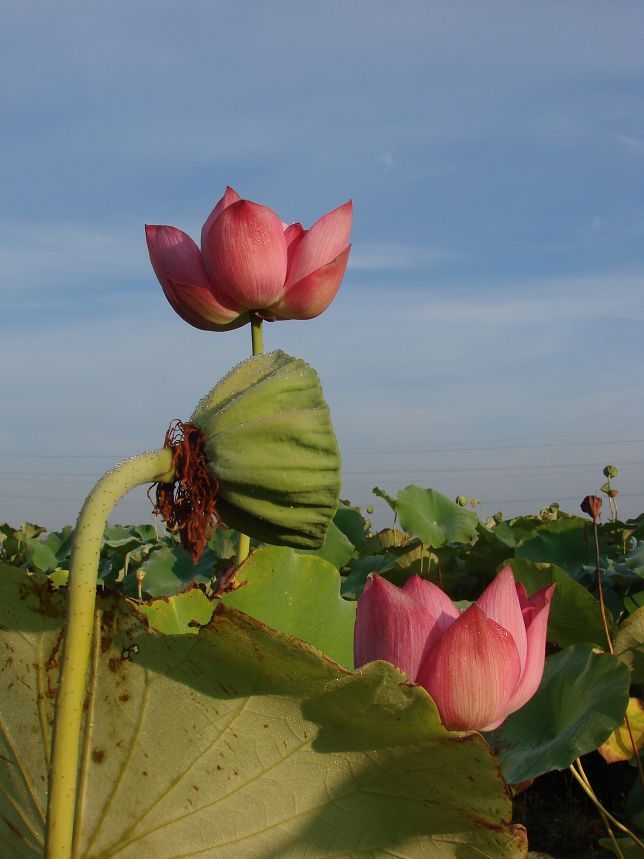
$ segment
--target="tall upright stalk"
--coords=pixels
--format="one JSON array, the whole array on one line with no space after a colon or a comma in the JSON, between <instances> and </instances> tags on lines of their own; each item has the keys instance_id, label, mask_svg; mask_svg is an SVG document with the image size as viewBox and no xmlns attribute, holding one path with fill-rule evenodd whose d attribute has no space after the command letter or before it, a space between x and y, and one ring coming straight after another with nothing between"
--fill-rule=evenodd
<instances>
[{"instance_id":1,"label":"tall upright stalk","mask_svg":"<svg viewBox=\"0 0 644 859\"><path fill-rule=\"evenodd\" d=\"M46 859L72 859L81 730L88 670L94 633L97 577L102 537L112 509L125 494L138 485L155 482L170 482L174 475L171 449L165 448L128 459L102 477L87 498L79 516L74 533L67 597L67 606L60 675L53 730L45 845Z\"/></svg>"},{"instance_id":2,"label":"tall upright stalk","mask_svg":"<svg viewBox=\"0 0 644 859\"><path fill-rule=\"evenodd\" d=\"M614 646L612 640L608 624L602 581L598 525L595 519L593 521L596 570L597 582L601 612L608 649L611 654L615 654ZM644 769L637 745L628 713L626 712L624 718L625 723L633 751L638 771L638 777L643 788L644 786Z\"/></svg>"},{"instance_id":3,"label":"tall upright stalk","mask_svg":"<svg viewBox=\"0 0 644 859\"><path fill-rule=\"evenodd\" d=\"M255 313L250 313L251 323L252 352L253 356L263 354L264 350L263 337L263 320ZM245 561L249 554L250 550L250 536L240 533L236 557L236 565L238 566Z\"/></svg>"}]
</instances>

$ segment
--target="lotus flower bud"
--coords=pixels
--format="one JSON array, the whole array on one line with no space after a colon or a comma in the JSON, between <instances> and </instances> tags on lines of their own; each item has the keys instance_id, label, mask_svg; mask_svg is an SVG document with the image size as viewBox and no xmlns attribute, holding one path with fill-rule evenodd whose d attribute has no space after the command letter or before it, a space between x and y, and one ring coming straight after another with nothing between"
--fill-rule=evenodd
<instances>
[{"instance_id":1,"label":"lotus flower bud","mask_svg":"<svg viewBox=\"0 0 644 859\"><path fill-rule=\"evenodd\" d=\"M434 584L414 576L400 589L375 574L368 582L358 601L355 631L355 668L375 659L387 660L407 673L410 680L423 686L434 699L444 725L453 730L492 730L500 725L508 715L523 706L537 690L544 670L547 623L554 585L547 586L529 597L521 585L515 583L511 567L505 566L477 601L461 614L449 597Z\"/></svg>"},{"instance_id":2,"label":"lotus flower bud","mask_svg":"<svg viewBox=\"0 0 644 859\"><path fill-rule=\"evenodd\" d=\"M601 516L602 500L600 497L593 495L589 495L583 499L580 505L581 510L590 516L594 524L599 523Z\"/></svg>"}]
</instances>

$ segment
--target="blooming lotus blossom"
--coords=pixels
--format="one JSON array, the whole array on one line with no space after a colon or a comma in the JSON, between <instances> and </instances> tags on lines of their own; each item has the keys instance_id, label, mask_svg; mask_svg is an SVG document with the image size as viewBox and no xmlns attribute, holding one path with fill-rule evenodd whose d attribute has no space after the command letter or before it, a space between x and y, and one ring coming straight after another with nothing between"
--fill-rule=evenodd
<instances>
[{"instance_id":1,"label":"blooming lotus blossom","mask_svg":"<svg viewBox=\"0 0 644 859\"><path fill-rule=\"evenodd\" d=\"M266 319L309 319L321 314L335 297L345 272L350 251L349 238L352 220L352 203L348 202L323 216L308 231L299 223L287 225L268 207L243 199L229 186L204 223L201 234L201 250L187 234L172 226L146 226L146 236L151 263L171 306L186 321L195 327L206 330L228 330L247 323L251 311Z\"/></svg>"},{"instance_id":2,"label":"blooming lotus blossom","mask_svg":"<svg viewBox=\"0 0 644 859\"><path fill-rule=\"evenodd\" d=\"M439 587L417 576L410 578L401 589L375 574L368 581L358 601L354 643L355 668L374 660L385 660L403 670L411 681L423 686L434 699L444 725L451 730L493 730L534 695L543 676L548 613L555 585L547 586L528 597L523 585L515 582L511 567L505 566L475 603L462 613Z\"/></svg>"}]
</instances>

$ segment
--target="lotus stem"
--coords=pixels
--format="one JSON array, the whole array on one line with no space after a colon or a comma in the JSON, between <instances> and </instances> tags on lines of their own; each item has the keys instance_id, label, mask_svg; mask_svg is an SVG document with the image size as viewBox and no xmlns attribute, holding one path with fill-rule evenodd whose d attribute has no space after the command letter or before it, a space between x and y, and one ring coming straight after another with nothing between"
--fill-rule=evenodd
<instances>
[{"instance_id":1,"label":"lotus stem","mask_svg":"<svg viewBox=\"0 0 644 859\"><path fill-rule=\"evenodd\" d=\"M263 320L256 314L252 312L251 318L252 355L256 355L263 354L264 350L263 337Z\"/></svg>"},{"instance_id":2,"label":"lotus stem","mask_svg":"<svg viewBox=\"0 0 644 859\"><path fill-rule=\"evenodd\" d=\"M263 337L263 320L255 313L250 313L251 325L252 349L253 356L263 354L264 350ZM249 554L250 550L250 539L248 535L240 533L236 557L236 565L238 566L245 561Z\"/></svg>"},{"instance_id":3,"label":"lotus stem","mask_svg":"<svg viewBox=\"0 0 644 859\"><path fill-rule=\"evenodd\" d=\"M596 521L593 521L595 553L596 567L596 573L598 586L600 606L605 633L609 652L614 655L614 648L608 625L603 590L600 563L600 554L598 530L598 525ZM624 719L638 770L638 777L643 788L644 786L644 770L628 713L625 713Z\"/></svg>"},{"instance_id":4,"label":"lotus stem","mask_svg":"<svg viewBox=\"0 0 644 859\"><path fill-rule=\"evenodd\" d=\"M570 766L570 770L577 781L598 810L605 822L610 823L633 840L639 846L644 849L644 844L632 831L613 816L602 804L597 797L588 780L582 766L579 757ZM614 842L614 837L608 825L609 834Z\"/></svg>"},{"instance_id":5,"label":"lotus stem","mask_svg":"<svg viewBox=\"0 0 644 859\"><path fill-rule=\"evenodd\" d=\"M128 459L102 477L88 496L78 518L73 539L71 564L67 592L67 606L60 674L53 729L45 846L45 859L72 859L73 844L82 721L89 663L94 634L97 578L102 536L112 509L125 494L138 485L155 482L170 482L174 476L171 449L165 448Z\"/></svg>"}]
</instances>

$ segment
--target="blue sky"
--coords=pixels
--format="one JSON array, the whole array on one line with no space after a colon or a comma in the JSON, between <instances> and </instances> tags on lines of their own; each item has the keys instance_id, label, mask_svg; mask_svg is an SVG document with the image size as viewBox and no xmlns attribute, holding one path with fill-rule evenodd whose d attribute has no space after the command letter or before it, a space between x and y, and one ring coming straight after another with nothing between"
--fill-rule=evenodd
<instances>
[{"instance_id":1,"label":"blue sky","mask_svg":"<svg viewBox=\"0 0 644 859\"><path fill-rule=\"evenodd\" d=\"M643 510L644 132L644 6L639 2L377 2L164 2L14 2L4 3L0 31L0 104L3 126L0 168L0 360L0 521L36 521L53 528L73 520L96 477L122 457L160 445L170 419L189 416L200 397L251 348L247 329L220 335L195 331L173 315L147 260L143 223L174 224L197 238L202 222L229 183L244 197L272 206L284 220L312 221L349 198L354 200L353 248L346 278L332 307L316 320L266 325L265 344L306 358L320 373L344 457L344 495L361 504L375 503L377 524L390 522L382 502L369 495L376 483L392 492L412 482L481 499L485 514L533 512L553 499L570 511L602 482L601 466L618 464L621 510L631 516ZM118 521L145 521L150 515L141 493L134 493L117 510Z\"/></svg>"}]
</instances>

